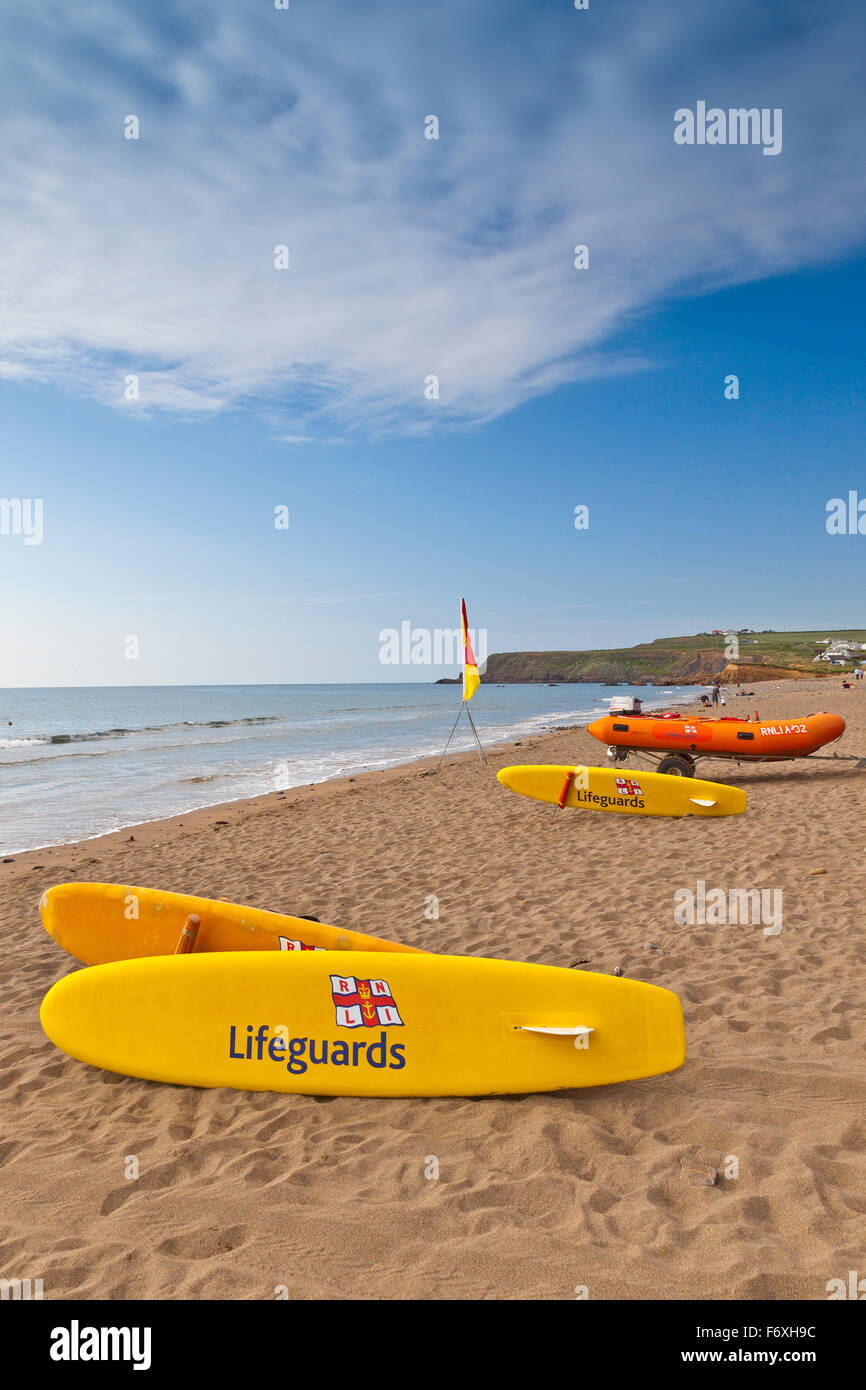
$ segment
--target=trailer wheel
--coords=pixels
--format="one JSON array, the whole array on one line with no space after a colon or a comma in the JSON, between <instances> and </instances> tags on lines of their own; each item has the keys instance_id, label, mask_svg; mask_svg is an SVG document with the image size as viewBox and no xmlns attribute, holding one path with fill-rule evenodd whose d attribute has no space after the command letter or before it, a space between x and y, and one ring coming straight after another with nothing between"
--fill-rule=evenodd
<instances>
[{"instance_id":1,"label":"trailer wheel","mask_svg":"<svg viewBox=\"0 0 866 1390\"><path fill-rule=\"evenodd\" d=\"M692 777L695 775L695 763L687 754L665 756L658 764L657 771L663 774Z\"/></svg>"}]
</instances>

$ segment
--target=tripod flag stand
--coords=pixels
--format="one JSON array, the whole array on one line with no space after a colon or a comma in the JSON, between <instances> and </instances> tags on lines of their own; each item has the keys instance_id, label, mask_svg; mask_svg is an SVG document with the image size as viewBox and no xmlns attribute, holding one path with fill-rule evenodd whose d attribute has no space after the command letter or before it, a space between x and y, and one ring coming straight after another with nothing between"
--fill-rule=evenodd
<instances>
[{"instance_id":1,"label":"tripod flag stand","mask_svg":"<svg viewBox=\"0 0 866 1390\"><path fill-rule=\"evenodd\" d=\"M463 648L463 694L462 703L437 766L438 771L457 728L461 715L465 712L471 727L481 762L486 766L486 761L481 743L469 709L469 702L481 684L480 676L469 633L465 599L461 598L461 617Z\"/></svg>"}]
</instances>

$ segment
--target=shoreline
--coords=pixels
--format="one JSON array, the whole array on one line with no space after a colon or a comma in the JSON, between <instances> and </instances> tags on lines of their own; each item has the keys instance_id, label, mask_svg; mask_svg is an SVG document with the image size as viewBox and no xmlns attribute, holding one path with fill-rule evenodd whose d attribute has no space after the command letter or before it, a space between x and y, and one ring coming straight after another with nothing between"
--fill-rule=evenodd
<instances>
[{"instance_id":1,"label":"shoreline","mask_svg":"<svg viewBox=\"0 0 866 1390\"><path fill-rule=\"evenodd\" d=\"M266 809L283 798L289 799L289 804L297 799L319 802L336 798L345 793L351 784L378 785L411 777L435 774L438 757L422 756L387 768L362 771L317 782L216 803L148 821L130 823L110 832L74 841L62 842L13 853L0 862L0 870L11 871L20 865L20 872L32 867L31 860L36 857L102 848L113 849L131 842L142 844L152 843L155 833L168 834L175 829L195 830L209 825L227 824L223 817ZM521 738L483 745L485 753L495 758L514 748L529 747L556 734L587 726L575 724L555 728ZM479 761L475 750L464 750L447 754L442 763L442 772L450 767Z\"/></svg>"},{"instance_id":2,"label":"shoreline","mask_svg":"<svg viewBox=\"0 0 866 1390\"><path fill-rule=\"evenodd\" d=\"M10 860L16 862L26 856L48 855L55 851L72 850L128 837L128 833L162 825L177 826L212 812L224 812L242 805L264 802L277 795L289 795L302 791L356 781L361 778L402 774L423 765L438 763L438 755L420 754L416 757L387 767L354 771L313 783L300 783L280 791L268 791L216 802L144 821L132 820L114 830L73 840L50 842L25 850L11 850L0 855L0 870L11 868ZM489 751L495 756L500 747L518 746L527 739L537 739L569 729L582 729L600 715L591 713L571 724L552 726L512 738L486 743L482 741L485 752ZM473 749L446 754L446 763L453 757L478 757ZM700 704L699 694L677 702L687 708ZM658 710L665 708L665 703L645 702L647 709ZM709 688L702 685L689 688L697 692Z\"/></svg>"},{"instance_id":3,"label":"shoreline","mask_svg":"<svg viewBox=\"0 0 866 1390\"><path fill-rule=\"evenodd\" d=\"M370 769L284 789L218 802L146 821L133 821L115 830L79 840L58 842L18 852L13 851L0 861L0 883L35 868L36 856L51 857L101 849L112 850L131 844L152 845L157 836L166 836L177 830L197 831L203 828L230 825L233 817L241 818L248 811L259 813L282 798L318 802L345 794L351 784L376 785L434 773L439 760L437 756L423 755L384 769ZM569 724L552 726L520 737L483 744L485 754L497 760L514 749L534 747L539 743L570 732L584 730L597 715L589 715L586 719ZM478 761L477 751L471 749L446 754L441 769ZM798 692L803 686L803 680L799 678L774 685L774 693L780 695ZM686 708L702 708L697 694L676 703ZM597 765L607 765L603 746L593 740L592 748L599 749ZM725 780L723 772L705 775L705 780ZM815 678L814 688L824 685L828 677ZM653 709L663 709L666 705L658 704ZM751 717L751 709L742 716Z\"/></svg>"}]
</instances>

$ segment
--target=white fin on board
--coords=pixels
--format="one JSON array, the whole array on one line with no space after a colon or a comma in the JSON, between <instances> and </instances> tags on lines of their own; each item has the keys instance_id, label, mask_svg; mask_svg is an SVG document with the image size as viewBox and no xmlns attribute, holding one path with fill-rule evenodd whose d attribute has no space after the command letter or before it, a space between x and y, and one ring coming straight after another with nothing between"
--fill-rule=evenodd
<instances>
[{"instance_id":1,"label":"white fin on board","mask_svg":"<svg viewBox=\"0 0 866 1390\"><path fill-rule=\"evenodd\" d=\"M715 805L716 801L713 799L704 799L691 797L688 801L701 806L710 807Z\"/></svg>"},{"instance_id":2,"label":"white fin on board","mask_svg":"<svg viewBox=\"0 0 866 1390\"><path fill-rule=\"evenodd\" d=\"M580 1025L572 1027L551 1027L524 1025L518 1025L516 1030L523 1031L529 1031L537 1033L564 1036L576 1036L588 1034L596 1030L589 1027Z\"/></svg>"}]
</instances>

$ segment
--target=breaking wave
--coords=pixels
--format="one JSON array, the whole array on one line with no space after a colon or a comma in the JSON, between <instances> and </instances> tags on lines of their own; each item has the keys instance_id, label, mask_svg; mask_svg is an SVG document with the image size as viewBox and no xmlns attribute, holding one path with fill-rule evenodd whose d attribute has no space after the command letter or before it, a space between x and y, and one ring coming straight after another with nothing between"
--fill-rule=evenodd
<instances>
[{"instance_id":1,"label":"breaking wave","mask_svg":"<svg viewBox=\"0 0 866 1390\"><path fill-rule=\"evenodd\" d=\"M151 726L123 727L77 733L59 733L36 738L16 739L0 739L0 749L34 745L63 745L121 738L146 733L158 733L193 728L223 728L264 725L281 721L282 715L247 717L229 720L185 721Z\"/></svg>"}]
</instances>

